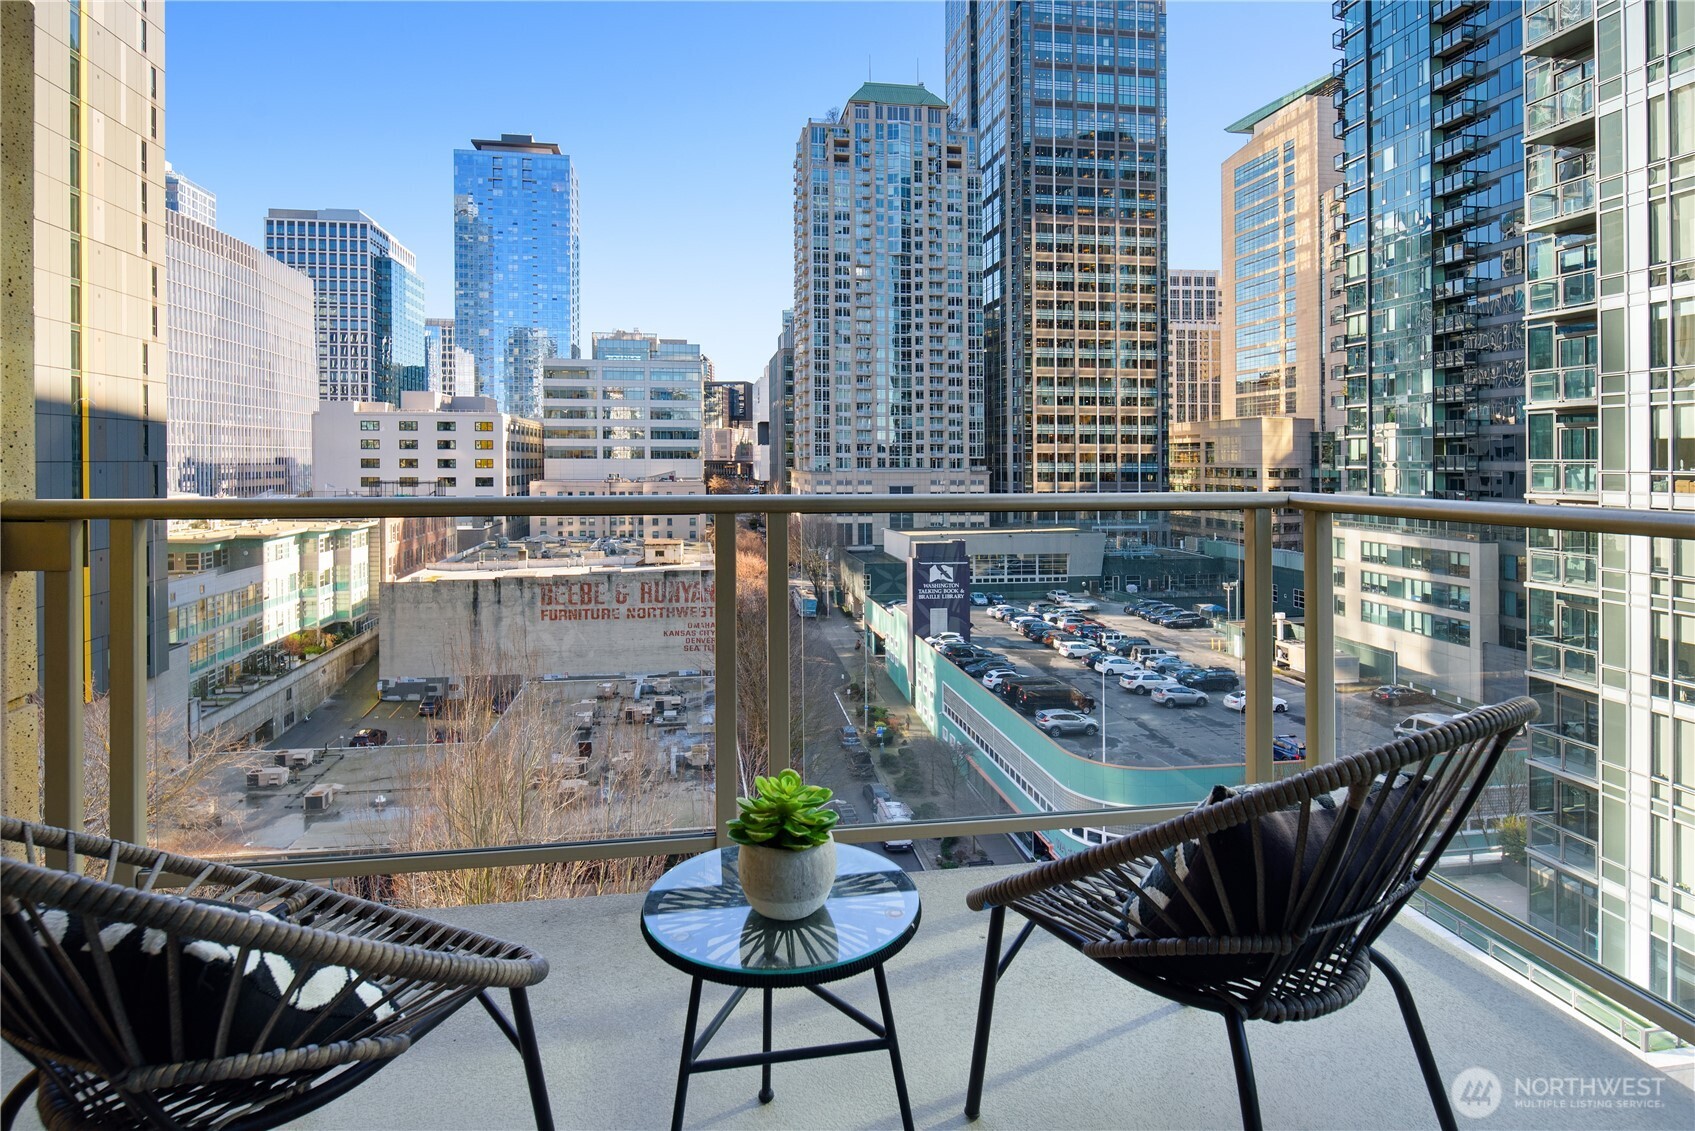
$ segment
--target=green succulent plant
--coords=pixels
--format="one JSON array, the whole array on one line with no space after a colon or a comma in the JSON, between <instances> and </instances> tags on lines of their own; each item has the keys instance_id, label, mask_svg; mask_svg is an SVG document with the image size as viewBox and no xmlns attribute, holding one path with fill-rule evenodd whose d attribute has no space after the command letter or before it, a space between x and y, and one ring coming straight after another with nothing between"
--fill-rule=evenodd
<instances>
[{"instance_id":1,"label":"green succulent plant","mask_svg":"<svg viewBox=\"0 0 1695 1131\"><path fill-rule=\"evenodd\" d=\"M821 807L834 795L827 787L806 785L800 775L791 768L771 777L755 777L756 796L736 799L742 815L726 823L728 836L738 844L802 851L826 842L839 818L838 812Z\"/></svg>"}]
</instances>

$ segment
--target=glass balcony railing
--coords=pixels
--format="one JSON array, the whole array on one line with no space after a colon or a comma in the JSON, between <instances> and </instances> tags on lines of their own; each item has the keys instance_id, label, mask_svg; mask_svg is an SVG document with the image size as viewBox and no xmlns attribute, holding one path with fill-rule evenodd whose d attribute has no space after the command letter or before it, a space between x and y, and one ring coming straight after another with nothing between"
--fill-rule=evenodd
<instances>
[{"instance_id":1,"label":"glass balcony railing","mask_svg":"<svg viewBox=\"0 0 1695 1131\"><path fill-rule=\"evenodd\" d=\"M1592 125L1594 106L1594 79L1585 79L1577 84L1526 104L1524 137L1527 144L1534 140L1549 144L1559 141L1569 141Z\"/></svg>"},{"instance_id":2,"label":"glass balcony railing","mask_svg":"<svg viewBox=\"0 0 1695 1131\"><path fill-rule=\"evenodd\" d=\"M1527 223L1532 226L1540 226L1592 213L1597 199L1594 182L1586 178L1554 187L1527 193Z\"/></svg>"},{"instance_id":3,"label":"glass balcony railing","mask_svg":"<svg viewBox=\"0 0 1695 1131\"><path fill-rule=\"evenodd\" d=\"M1171 455L1193 493L1090 496L1087 513L1069 496L757 496L335 500L250 500L240 506L267 525L435 523L450 537L464 511L500 520L473 549L414 557L403 571L373 554L377 614L344 646L300 655L281 677L216 710L157 710L145 737L116 732L97 758L80 738L94 725L77 680L43 682L44 758L81 780L131 781L138 765L187 785L172 793L85 789L88 810L49 784L41 802L46 817L307 876L375 876L400 899L430 905L645 888L666 857L714 846L749 776L791 764L834 791L844 810L840 839L874 846L909 833L926 868L1069 854L1193 805L1214 786L1248 786L1390 739L1418 712L1451 713L1544 686L1560 700L1502 768L1429 898L1484 901L1523 945L1559 957L1562 936L1585 944L1584 904L1540 901L1536 867L1587 883L1583 837L1526 802L1525 766L1590 782L1624 755L1566 704L1629 677L1629 656L1611 656L1605 612L1635 583L1623 564L1677 559L1631 543L1676 541L1678 516L1626 511L1271 492L1198 448ZM31 538L76 537L81 517L108 522L117 547L178 520L232 522L195 540L244 537L227 500L8 502L5 523L32 522ZM1170 651L1166 670L1205 684L1208 703L1170 710L1075 656L1098 643ZM904 559L918 547L946 547L971 577L959 609L915 598ZM1079 602L1056 648L1003 618L1064 589ZM42 633L62 632L82 608L81 570L63 570L47 585ZM109 710L135 694L133 632L114 634ZM1669 624L1661 685L1695 690L1695 654ZM1475 469L1464 418L1436 423L1441 468ZM1084 716L1077 730L1048 733L1029 712L1051 706ZM1195 615L1165 625L1131 610L1151 599ZM1338 466L1368 468L1366 441L1338 440ZM880 789L906 804L912 820L894 825L873 803ZM1593 463L1563 461L1548 481L1566 490ZM118 616L145 617L145 594L112 602ZM923 642L940 631L970 636L964 647ZM1579 949L1566 965L1581 971L1600 955ZM1251 707L1237 713L1223 699L1239 688Z\"/></svg>"},{"instance_id":4,"label":"glass balcony railing","mask_svg":"<svg viewBox=\"0 0 1695 1131\"><path fill-rule=\"evenodd\" d=\"M1524 40L1526 52L1531 54L1562 55L1576 54L1571 49L1592 35L1594 12L1594 0L1553 0L1538 6L1528 7L1524 17Z\"/></svg>"},{"instance_id":5,"label":"glass balcony railing","mask_svg":"<svg viewBox=\"0 0 1695 1131\"><path fill-rule=\"evenodd\" d=\"M1592 400L1596 395L1596 378L1595 369L1589 365L1559 369L1531 370L1527 376L1527 399L1531 404Z\"/></svg>"}]
</instances>

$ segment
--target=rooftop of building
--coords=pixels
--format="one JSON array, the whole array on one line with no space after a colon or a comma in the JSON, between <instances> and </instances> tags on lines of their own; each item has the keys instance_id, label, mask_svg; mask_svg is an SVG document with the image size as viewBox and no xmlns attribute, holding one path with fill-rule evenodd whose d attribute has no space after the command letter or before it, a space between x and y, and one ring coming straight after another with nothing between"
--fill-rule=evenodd
<instances>
[{"instance_id":1,"label":"rooftop of building","mask_svg":"<svg viewBox=\"0 0 1695 1131\"><path fill-rule=\"evenodd\" d=\"M1268 103L1226 127L1226 132L1251 135L1257 125L1287 106L1307 96L1318 92L1336 80L1334 76L1327 73Z\"/></svg>"},{"instance_id":2,"label":"rooftop of building","mask_svg":"<svg viewBox=\"0 0 1695 1131\"><path fill-rule=\"evenodd\" d=\"M905 84L865 82L848 101L946 108L948 103L921 84Z\"/></svg>"},{"instance_id":3,"label":"rooftop of building","mask_svg":"<svg viewBox=\"0 0 1695 1131\"><path fill-rule=\"evenodd\" d=\"M712 557L709 544L681 539L650 538L643 541L627 539L569 539L536 535L529 538L488 542L452 555L399 580L396 584L485 580L514 577L546 579L639 570L652 571L695 571L712 568Z\"/></svg>"},{"instance_id":4,"label":"rooftop of building","mask_svg":"<svg viewBox=\"0 0 1695 1131\"><path fill-rule=\"evenodd\" d=\"M477 151L519 152L541 154L561 155L561 151L557 143L536 141L531 134L502 133L498 139L472 139L472 145Z\"/></svg>"},{"instance_id":5,"label":"rooftop of building","mask_svg":"<svg viewBox=\"0 0 1695 1131\"><path fill-rule=\"evenodd\" d=\"M168 525L167 542L168 547L211 544L238 539L267 539L346 530L366 529L376 524L374 519L323 519L317 520L279 521L244 520L240 521L206 520L190 522L172 521Z\"/></svg>"}]
</instances>

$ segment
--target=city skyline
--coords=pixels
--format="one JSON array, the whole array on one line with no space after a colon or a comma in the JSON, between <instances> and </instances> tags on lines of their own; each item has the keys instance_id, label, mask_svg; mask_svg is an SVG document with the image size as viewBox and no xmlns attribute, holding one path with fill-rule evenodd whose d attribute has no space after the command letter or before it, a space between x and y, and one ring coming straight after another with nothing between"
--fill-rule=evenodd
<instances>
[{"instance_id":1,"label":"city skyline","mask_svg":"<svg viewBox=\"0 0 1695 1131\"><path fill-rule=\"evenodd\" d=\"M942 3L881 4L879 21L845 19L843 4L685 4L658 20L641 18L649 74L690 73L687 88L662 82L618 85L618 53L581 55L566 78L555 80L547 45L616 33L636 16L624 5L416 4L413 18L395 19L395 4L314 5L197 3L173 8L171 153L178 170L220 196L220 227L247 242L261 243L263 213L270 207L356 208L376 216L417 255L429 317L452 317L452 152L470 138L525 131L557 142L580 169L585 225L582 232L582 326L659 328L703 343L723 379L754 380L770 354L771 319L790 304L792 122L827 112L867 77L909 83L915 73L945 98ZM1320 3L1179 3L1170 8L1171 198L1195 205L1171 211L1170 257L1195 267L1217 266L1217 168L1238 141L1223 131L1228 122L1328 69L1330 12ZM223 91L251 88L251 68L265 61L234 58L217 44L275 31L309 10L319 48L258 89L303 89L330 75L377 25L397 51L449 76L467 73L458 61L484 50L515 53L496 91L450 81L419 86L384 137L416 158L363 161L309 160L315 146L332 154L366 144L355 121L305 119L276 104L226 97ZM642 120L681 111L740 122L735 132L682 131L669 146L654 146ZM774 79L771 68L742 65L782 46L805 44L810 62ZM522 47L500 33L520 11L527 26ZM745 170L735 177L679 175L689 169ZM1238 83L1218 84L1220 72L1244 76ZM703 73L701 57L724 59ZM622 92L610 108L600 93Z\"/></svg>"}]
</instances>

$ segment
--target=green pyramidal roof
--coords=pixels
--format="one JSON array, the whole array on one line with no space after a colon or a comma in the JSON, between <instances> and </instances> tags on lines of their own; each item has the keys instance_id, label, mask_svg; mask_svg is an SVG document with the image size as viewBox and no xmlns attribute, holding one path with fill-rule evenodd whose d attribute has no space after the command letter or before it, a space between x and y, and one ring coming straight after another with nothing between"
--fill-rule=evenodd
<instances>
[{"instance_id":1,"label":"green pyramidal roof","mask_svg":"<svg viewBox=\"0 0 1695 1131\"><path fill-rule=\"evenodd\" d=\"M850 98L849 102L867 102L900 105L947 107L946 101L920 85L867 82Z\"/></svg>"},{"instance_id":2,"label":"green pyramidal roof","mask_svg":"<svg viewBox=\"0 0 1695 1131\"><path fill-rule=\"evenodd\" d=\"M1334 80L1334 76L1328 73L1274 100L1226 127L1225 132L1244 134L1251 134L1257 124L1294 102L1321 89Z\"/></svg>"}]
</instances>

